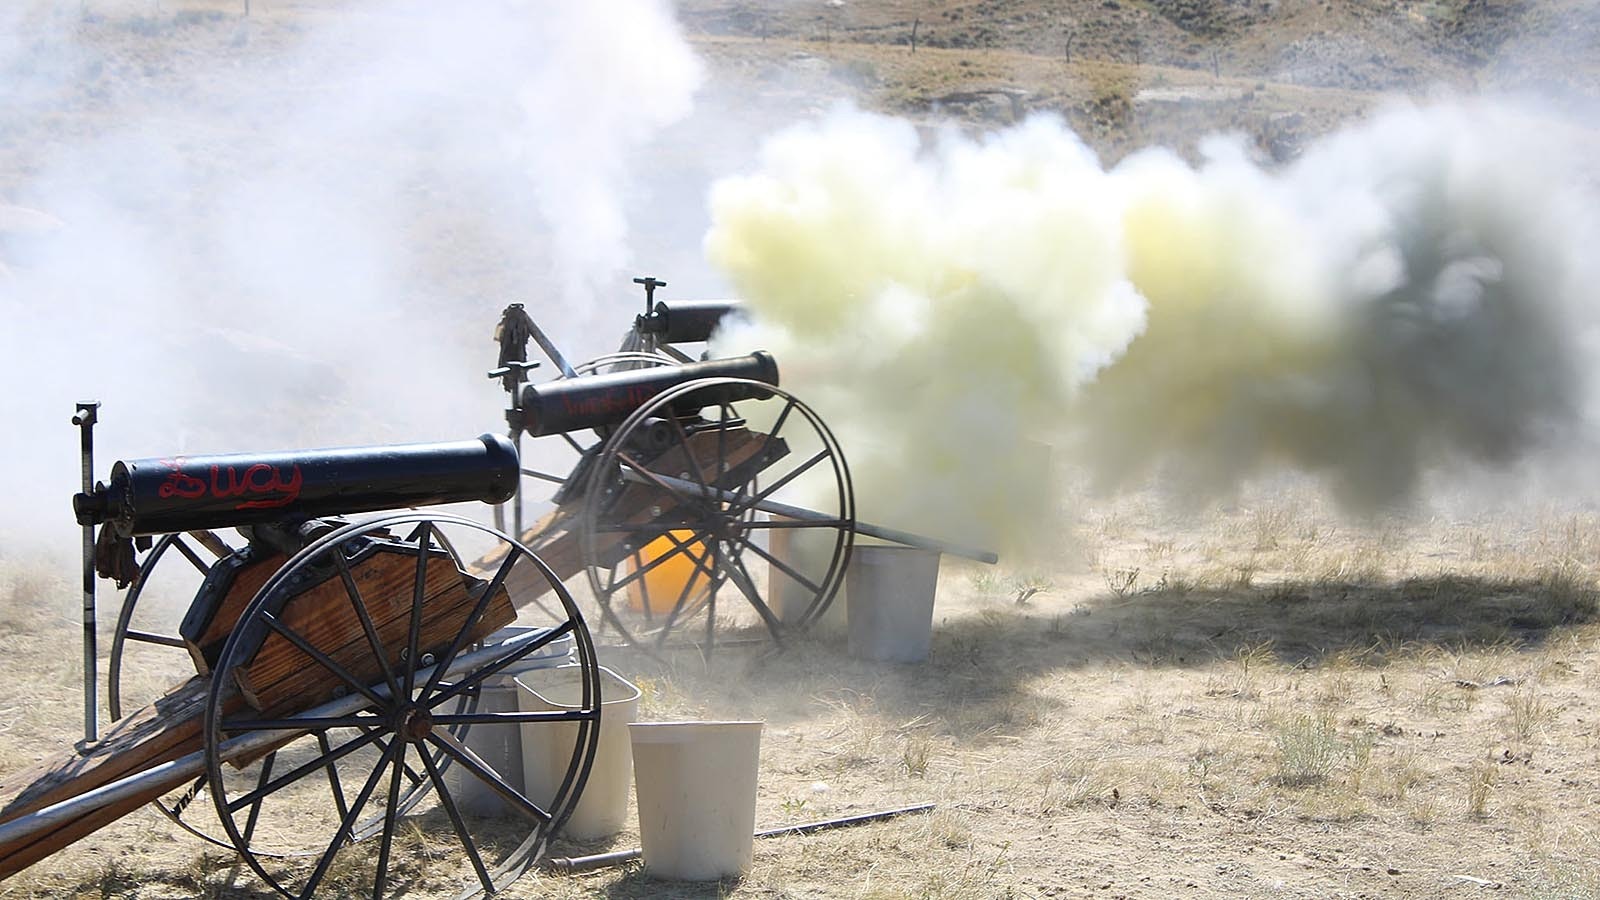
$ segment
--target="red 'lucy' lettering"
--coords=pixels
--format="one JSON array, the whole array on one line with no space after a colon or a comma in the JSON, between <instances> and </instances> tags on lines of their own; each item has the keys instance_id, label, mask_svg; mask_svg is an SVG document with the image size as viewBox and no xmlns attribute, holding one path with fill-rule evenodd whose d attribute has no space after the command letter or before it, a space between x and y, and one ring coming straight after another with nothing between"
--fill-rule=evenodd
<instances>
[{"instance_id":1,"label":"red 'lucy' lettering","mask_svg":"<svg viewBox=\"0 0 1600 900\"><path fill-rule=\"evenodd\" d=\"M298 465L293 466L290 476L285 480L283 470L260 463L247 467L242 474L234 466L226 467L227 480L224 486L222 478L223 469L219 466L212 465L210 491L211 495L220 499L232 498L246 494L265 495L277 494L278 496L260 497L243 501L236 505L235 509L275 508L290 504L298 498L304 480Z\"/></svg>"},{"instance_id":2,"label":"red 'lucy' lettering","mask_svg":"<svg viewBox=\"0 0 1600 900\"><path fill-rule=\"evenodd\" d=\"M299 498L303 484L303 475L298 465L292 465L286 477L283 469L262 463L251 464L241 472L235 467L210 466L210 483L183 470L184 459L162 460L172 470L158 489L158 495L165 499L176 497L197 499L207 495L224 500L251 495L235 505L234 509L269 509L289 505Z\"/></svg>"}]
</instances>

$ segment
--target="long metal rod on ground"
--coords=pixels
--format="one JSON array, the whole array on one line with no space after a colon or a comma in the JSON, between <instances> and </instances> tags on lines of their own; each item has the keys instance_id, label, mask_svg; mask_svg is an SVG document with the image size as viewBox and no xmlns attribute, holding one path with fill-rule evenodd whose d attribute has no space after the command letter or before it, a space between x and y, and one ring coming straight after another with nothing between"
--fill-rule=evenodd
<instances>
[{"instance_id":1,"label":"long metal rod on ground","mask_svg":"<svg viewBox=\"0 0 1600 900\"><path fill-rule=\"evenodd\" d=\"M797 835L876 822L914 813L931 811L935 804L927 803L902 808L795 825L755 832L755 838L767 838L793 834ZM545 868L558 873L574 873L594 870L626 863L642 857L643 849L636 849L578 857L565 857L548 859L544 863Z\"/></svg>"},{"instance_id":2,"label":"long metal rod on ground","mask_svg":"<svg viewBox=\"0 0 1600 900\"><path fill-rule=\"evenodd\" d=\"M941 552L989 564L998 563L998 555L991 551L967 547L912 533L856 520L854 527L856 533L909 546ZM666 475L652 472L649 478L625 466L621 472L628 480L643 484L660 484L688 495L702 495L706 489L705 485ZM754 503L754 509L789 518L804 521L831 521L835 518L817 511L765 499ZM723 502L739 502L743 499L729 491L717 489L716 494Z\"/></svg>"},{"instance_id":3,"label":"long metal rod on ground","mask_svg":"<svg viewBox=\"0 0 1600 900\"><path fill-rule=\"evenodd\" d=\"M0 847L13 846L112 804L140 796L152 791L168 790L190 781L205 769L206 750L198 750L172 761L160 764L7 822L0 823ZM218 749L223 762L267 749L294 735L284 729L248 732L223 742ZM534 632L456 658L444 678L489 663L508 654L516 642L537 639L542 634ZM324 704L294 717L307 719L336 718L352 714L371 704L365 694L357 693ZM372 691L381 697L388 697L388 685L377 685ZM417 676L424 683L432 675L433 666L419 672Z\"/></svg>"}]
</instances>

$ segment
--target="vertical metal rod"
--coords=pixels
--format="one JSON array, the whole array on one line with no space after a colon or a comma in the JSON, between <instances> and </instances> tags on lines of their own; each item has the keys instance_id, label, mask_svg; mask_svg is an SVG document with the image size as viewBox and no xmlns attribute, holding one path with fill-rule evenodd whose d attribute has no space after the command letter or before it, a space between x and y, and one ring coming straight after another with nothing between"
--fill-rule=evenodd
<instances>
[{"instance_id":1,"label":"vertical metal rod","mask_svg":"<svg viewBox=\"0 0 1600 900\"><path fill-rule=\"evenodd\" d=\"M524 537L523 524L523 479L520 472L516 482L516 490L511 501L513 505L513 522L514 526L513 537L518 541L522 541ZM513 430L513 437L514 445L520 465L523 429L519 427ZM520 408L520 398L514 401Z\"/></svg>"},{"instance_id":2,"label":"vertical metal rod","mask_svg":"<svg viewBox=\"0 0 1600 900\"><path fill-rule=\"evenodd\" d=\"M86 747L98 741L97 720L97 655L96 648L94 530L93 525L85 524L82 530L83 627L84 685L84 743ZM71 421L80 428L80 443L82 490L86 495L92 492L94 475L93 456L93 427L97 421L98 401L76 403L76 413Z\"/></svg>"}]
</instances>

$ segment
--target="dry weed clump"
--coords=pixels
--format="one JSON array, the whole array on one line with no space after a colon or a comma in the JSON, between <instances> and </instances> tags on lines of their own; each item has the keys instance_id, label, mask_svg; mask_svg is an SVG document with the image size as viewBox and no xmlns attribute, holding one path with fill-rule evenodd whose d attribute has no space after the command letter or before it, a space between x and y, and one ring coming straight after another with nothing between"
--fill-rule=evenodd
<instances>
[{"instance_id":1,"label":"dry weed clump","mask_svg":"<svg viewBox=\"0 0 1600 900\"><path fill-rule=\"evenodd\" d=\"M1088 805L1103 803L1115 787L1113 780L1108 777L1101 762L1096 759L1075 755L1045 766L1039 772L1033 789L1037 792L1037 815L1049 816Z\"/></svg>"},{"instance_id":2,"label":"dry weed clump","mask_svg":"<svg viewBox=\"0 0 1600 900\"><path fill-rule=\"evenodd\" d=\"M1279 722L1274 730L1273 738L1278 751L1276 772L1274 779L1277 784L1288 787L1308 786L1323 783L1350 750L1350 746L1339 736L1337 728L1331 716L1324 713L1319 715L1297 714Z\"/></svg>"},{"instance_id":3,"label":"dry weed clump","mask_svg":"<svg viewBox=\"0 0 1600 900\"><path fill-rule=\"evenodd\" d=\"M1520 741L1527 741L1555 719L1556 711L1548 705L1543 695L1529 686L1520 686L1506 696L1504 713L1501 718L1502 726L1510 736Z\"/></svg>"},{"instance_id":4,"label":"dry weed clump","mask_svg":"<svg viewBox=\"0 0 1600 900\"><path fill-rule=\"evenodd\" d=\"M1465 809L1468 819L1481 820L1489 817L1489 803L1497 775L1495 763L1485 760L1480 760L1472 766L1468 774Z\"/></svg>"}]
</instances>

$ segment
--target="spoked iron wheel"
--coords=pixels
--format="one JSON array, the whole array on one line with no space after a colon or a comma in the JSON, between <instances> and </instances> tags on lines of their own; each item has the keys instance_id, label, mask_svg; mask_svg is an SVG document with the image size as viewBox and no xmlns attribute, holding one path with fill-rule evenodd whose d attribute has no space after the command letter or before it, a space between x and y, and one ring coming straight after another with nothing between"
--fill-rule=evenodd
<instances>
[{"instance_id":1,"label":"spoked iron wheel","mask_svg":"<svg viewBox=\"0 0 1600 900\"><path fill-rule=\"evenodd\" d=\"M787 629L802 628L823 614L841 583L854 535L854 503L848 468L836 440L815 412L783 389L742 379L714 378L680 384L634 412L612 434L590 472L580 539L589 581L605 621L631 643L660 648L677 636L710 647L733 632L763 627L777 640ZM726 400L752 394L759 399Z\"/></svg>"},{"instance_id":2,"label":"spoked iron wheel","mask_svg":"<svg viewBox=\"0 0 1600 900\"><path fill-rule=\"evenodd\" d=\"M588 775L599 733L600 683L592 643L577 606L541 560L505 534L456 516L407 513L345 526L314 542L289 561L254 597L220 655L205 712L206 779L221 826L246 863L275 890L292 898L339 892L376 897L403 892L420 881L458 880L463 898L501 890L538 859L575 805ZM467 700L508 675L538 664L541 656L577 671L580 701L558 712L474 712ZM556 616L517 617L503 584L521 566L550 581ZM549 738L539 744L561 748L550 785L522 785L522 760L486 750L518 746L532 731ZM448 547L481 549L487 541L501 562L485 579L466 574ZM486 639L512 619L518 627L517 637ZM279 849L285 842L305 848L292 855Z\"/></svg>"},{"instance_id":3,"label":"spoked iron wheel","mask_svg":"<svg viewBox=\"0 0 1600 900\"><path fill-rule=\"evenodd\" d=\"M233 556L244 542L208 531L185 534L165 534L157 540L141 561L138 575L125 593L112 637L108 665L107 702L109 714L114 721L152 701L195 674L195 665L178 631L187 606L220 561ZM151 803L168 818L197 837L223 847L231 847L208 808L193 802L203 786L198 781Z\"/></svg>"}]
</instances>

